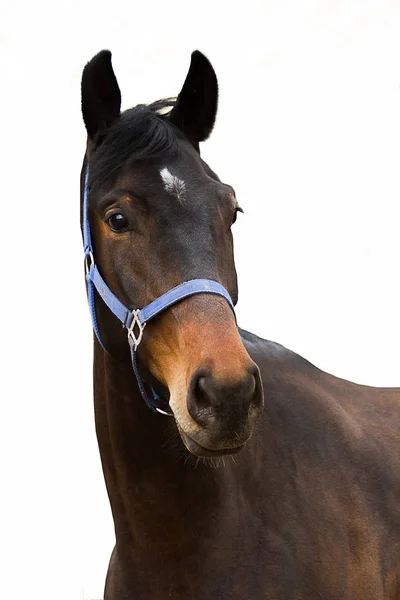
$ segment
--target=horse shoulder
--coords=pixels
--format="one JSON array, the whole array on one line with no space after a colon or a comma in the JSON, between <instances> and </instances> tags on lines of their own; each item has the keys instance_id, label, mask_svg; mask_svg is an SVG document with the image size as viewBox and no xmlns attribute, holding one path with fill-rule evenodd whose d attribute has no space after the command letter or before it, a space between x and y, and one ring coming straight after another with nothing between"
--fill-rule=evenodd
<instances>
[{"instance_id":1,"label":"horse shoulder","mask_svg":"<svg viewBox=\"0 0 400 600\"><path fill-rule=\"evenodd\" d=\"M318 589L318 567L331 582L334 597L345 594L345 588L335 582L341 578L355 594L365 587L365 598L374 597L394 597L389 590L397 587L400 576L400 461L400 389L370 387L349 382L322 371L298 355L278 344L264 340L246 332L241 332L247 350L260 367L264 390L265 408L255 435L268 482L262 491L266 496L266 518L278 532L278 537L292 540L291 552L299 561L308 560Z\"/></svg>"}]
</instances>

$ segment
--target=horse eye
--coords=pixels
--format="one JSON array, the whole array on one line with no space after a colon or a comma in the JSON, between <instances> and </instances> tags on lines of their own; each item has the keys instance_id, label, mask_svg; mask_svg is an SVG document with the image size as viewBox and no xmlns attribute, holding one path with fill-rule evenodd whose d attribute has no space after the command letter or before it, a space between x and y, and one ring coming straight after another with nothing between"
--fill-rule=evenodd
<instances>
[{"instance_id":1,"label":"horse eye","mask_svg":"<svg viewBox=\"0 0 400 600\"><path fill-rule=\"evenodd\" d=\"M129 225L128 221L125 216L121 213L113 213L107 220L109 226L111 230L115 232L119 232L123 231L127 229Z\"/></svg>"}]
</instances>

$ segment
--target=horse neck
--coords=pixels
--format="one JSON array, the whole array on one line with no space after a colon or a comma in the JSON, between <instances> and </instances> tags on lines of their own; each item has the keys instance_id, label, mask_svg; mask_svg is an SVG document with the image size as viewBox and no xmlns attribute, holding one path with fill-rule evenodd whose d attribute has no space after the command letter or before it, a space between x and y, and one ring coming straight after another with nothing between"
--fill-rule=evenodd
<instances>
[{"instance_id":1,"label":"horse neck","mask_svg":"<svg viewBox=\"0 0 400 600\"><path fill-rule=\"evenodd\" d=\"M115 360L104 352L96 341L94 360L94 387L96 430L106 484L114 520L117 542L131 544L133 539L140 543L141 534L148 539L150 526L157 532L158 539L166 521L170 522L193 506L205 515L214 501L220 496L223 482L228 473L225 469L214 470L202 463L196 464L196 459L188 454L182 443L173 418L155 413L148 408L140 394L130 361ZM198 519L202 520L202 514L197 514ZM205 502L199 502L200 497Z\"/></svg>"}]
</instances>

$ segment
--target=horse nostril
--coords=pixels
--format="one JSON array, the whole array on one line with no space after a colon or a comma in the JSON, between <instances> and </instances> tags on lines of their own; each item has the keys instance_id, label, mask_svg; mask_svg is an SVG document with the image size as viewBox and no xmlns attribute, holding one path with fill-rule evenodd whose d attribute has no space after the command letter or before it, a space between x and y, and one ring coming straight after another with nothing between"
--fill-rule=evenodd
<instances>
[{"instance_id":1,"label":"horse nostril","mask_svg":"<svg viewBox=\"0 0 400 600\"><path fill-rule=\"evenodd\" d=\"M211 376L206 377L202 376L198 378L195 387L195 392L197 403L201 408L207 408L213 403L214 399L214 391L213 381Z\"/></svg>"},{"instance_id":2,"label":"horse nostril","mask_svg":"<svg viewBox=\"0 0 400 600\"><path fill-rule=\"evenodd\" d=\"M248 372L251 377L251 381L250 404L250 408L261 409L263 408L264 399L263 398L262 385L259 370L257 366L253 366L255 367Z\"/></svg>"},{"instance_id":3,"label":"horse nostril","mask_svg":"<svg viewBox=\"0 0 400 600\"><path fill-rule=\"evenodd\" d=\"M208 375L195 375L192 380L187 400L187 407L189 413L195 421L204 426L212 415L212 410L210 410L212 402L212 391L208 382L212 378Z\"/></svg>"},{"instance_id":4,"label":"horse nostril","mask_svg":"<svg viewBox=\"0 0 400 600\"><path fill-rule=\"evenodd\" d=\"M195 391L200 395L204 394L205 392L205 384L206 378L204 377L199 377L195 385Z\"/></svg>"}]
</instances>

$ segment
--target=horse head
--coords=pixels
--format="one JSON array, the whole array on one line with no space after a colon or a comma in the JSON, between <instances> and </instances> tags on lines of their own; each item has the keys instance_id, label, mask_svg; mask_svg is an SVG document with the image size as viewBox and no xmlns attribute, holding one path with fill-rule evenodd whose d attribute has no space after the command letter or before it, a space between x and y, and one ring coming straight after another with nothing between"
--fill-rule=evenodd
<instances>
[{"instance_id":1,"label":"horse head","mask_svg":"<svg viewBox=\"0 0 400 600\"><path fill-rule=\"evenodd\" d=\"M89 219L97 265L104 279L117 298L127 306L142 307L182 282L202 278L219 282L227 291L235 304L238 296L231 227L241 210L232 187L222 182L200 156L199 143L207 139L213 128L217 112L218 88L215 72L206 57L197 51L192 54L190 68L182 89L176 100L165 100L120 112L121 95L111 62L111 53L103 50L86 65L82 79L82 112L88 135L85 163L90 162L89 191ZM173 305L147 324L138 352L140 367L156 391L167 397L182 439L188 450L196 456L209 457L238 452L250 437L264 403L259 370L243 345L232 309L223 297L212 294L196 294ZM115 359L123 361L128 357L126 335L113 315L101 301L97 298L98 327L104 346Z\"/></svg>"}]
</instances>

